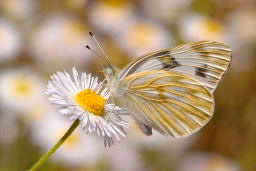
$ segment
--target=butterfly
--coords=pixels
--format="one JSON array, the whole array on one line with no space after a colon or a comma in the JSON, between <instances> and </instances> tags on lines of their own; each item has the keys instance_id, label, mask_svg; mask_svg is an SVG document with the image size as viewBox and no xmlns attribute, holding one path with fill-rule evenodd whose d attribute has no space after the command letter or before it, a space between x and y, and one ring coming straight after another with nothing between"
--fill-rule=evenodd
<instances>
[{"instance_id":1,"label":"butterfly","mask_svg":"<svg viewBox=\"0 0 256 171\"><path fill-rule=\"evenodd\" d=\"M135 59L121 70L118 69L109 63L103 68L104 74L107 80L107 84L113 98L114 103L129 111L138 126L145 135L152 135L152 128L164 135L169 135L176 138L185 137L194 133L206 125L213 115L214 111L214 98L213 93L225 73L230 65L232 54L231 50L229 46L215 41L198 41L177 46L146 54Z\"/></svg>"}]
</instances>

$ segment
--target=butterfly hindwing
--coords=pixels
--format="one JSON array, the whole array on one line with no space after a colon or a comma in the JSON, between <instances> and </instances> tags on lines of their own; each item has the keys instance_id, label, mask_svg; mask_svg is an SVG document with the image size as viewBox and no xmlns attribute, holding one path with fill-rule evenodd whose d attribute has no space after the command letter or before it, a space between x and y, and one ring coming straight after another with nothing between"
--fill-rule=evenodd
<instances>
[{"instance_id":1,"label":"butterfly hindwing","mask_svg":"<svg viewBox=\"0 0 256 171\"><path fill-rule=\"evenodd\" d=\"M146 71L133 74L123 79L120 83L119 88L125 91L122 96L118 98L123 107L131 111L133 117L140 123L148 128L153 128L163 134L170 135L177 138L186 136L191 134L203 127L210 119L212 117L214 108L214 102L213 95L198 81L189 76L186 75L168 71L152 70L154 71Z\"/></svg>"},{"instance_id":2,"label":"butterfly hindwing","mask_svg":"<svg viewBox=\"0 0 256 171\"><path fill-rule=\"evenodd\" d=\"M231 49L225 44L213 41L201 41L181 45L173 48L166 49L151 53L145 55L138 58L128 65L120 72L118 76L120 80L132 74L141 72L146 71L157 70L161 70L172 71L185 74L190 76L196 79L202 83L210 92L214 91L219 81L223 75L226 71L230 64L231 58Z\"/></svg>"}]
</instances>

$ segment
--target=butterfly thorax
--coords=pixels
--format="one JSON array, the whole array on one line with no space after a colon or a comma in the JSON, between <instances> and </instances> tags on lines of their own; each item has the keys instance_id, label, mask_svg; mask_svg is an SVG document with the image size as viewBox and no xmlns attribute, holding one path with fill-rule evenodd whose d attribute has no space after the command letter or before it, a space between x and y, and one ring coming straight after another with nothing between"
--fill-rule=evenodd
<instances>
[{"instance_id":1,"label":"butterfly thorax","mask_svg":"<svg viewBox=\"0 0 256 171\"><path fill-rule=\"evenodd\" d=\"M115 96L115 97L123 95L124 91L119 87L120 81L118 78L118 69L113 67L114 66L108 65L107 65L103 67L103 71L105 76L107 80L107 87L113 96Z\"/></svg>"}]
</instances>

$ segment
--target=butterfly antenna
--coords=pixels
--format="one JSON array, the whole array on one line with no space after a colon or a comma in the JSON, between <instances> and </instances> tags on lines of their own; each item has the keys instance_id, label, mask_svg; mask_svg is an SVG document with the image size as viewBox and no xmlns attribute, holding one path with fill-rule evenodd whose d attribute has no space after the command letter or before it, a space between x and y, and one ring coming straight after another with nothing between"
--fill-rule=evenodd
<instances>
[{"instance_id":1,"label":"butterfly antenna","mask_svg":"<svg viewBox=\"0 0 256 171\"><path fill-rule=\"evenodd\" d=\"M109 65L109 61L107 60L105 59L107 58L105 58L100 55L95 51L89 47L89 45L84 46L98 57L103 60L107 62Z\"/></svg>"},{"instance_id":2,"label":"butterfly antenna","mask_svg":"<svg viewBox=\"0 0 256 171\"><path fill-rule=\"evenodd\" d=\"M96 38L93 34L92 32L89 32L90 35L94 40L100 49L106 59L107 63L110 64L109 60L110 62L110 58L109 57L103 49L99 42L98 42Z\"/></svg>"}]
</instances>

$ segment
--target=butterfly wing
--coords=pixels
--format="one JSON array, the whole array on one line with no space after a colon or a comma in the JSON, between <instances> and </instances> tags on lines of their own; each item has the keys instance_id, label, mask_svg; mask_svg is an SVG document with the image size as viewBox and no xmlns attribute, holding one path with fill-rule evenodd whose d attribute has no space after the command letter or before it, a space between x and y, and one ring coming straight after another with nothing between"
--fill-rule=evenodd
<instances>
[{"instance_id":1,"label":"butterfly wing","mask_svg":"<svg viewBox=\"0 0 256 171\"><path fill-rule=\"evenodd\" d=\"M118 76L120 80L132 74L145 71L158 70L167 70L182 73L190 76L196 79L202 83L210 92L214 91L219 81L223 76L230 64L231 58L231 49L225 44L213 41L201 41L181 45L173 48L166 49L151 53L145 55L138 58L128 65L120 72Z\"/></svg>"},{"instance_id":2,"label":"butterfly wing","mask_svg":"<svg viewBox=\"0 0 256 171\"><path fill-rule=\"evenodd\" d=\"M133 74L120 81L119 88L123 92L114 95L114 97L121 105L123 107L129 110L137 123L146 135L151 135L151 127L163 134L170 135L177 138L186 136L191 134L203 127L210 119L212 117L214 108L214 102L213 95L198 81L186 75L168 71L152 70L154 71L146 71Z\"/></svg>"}]
</instances>

